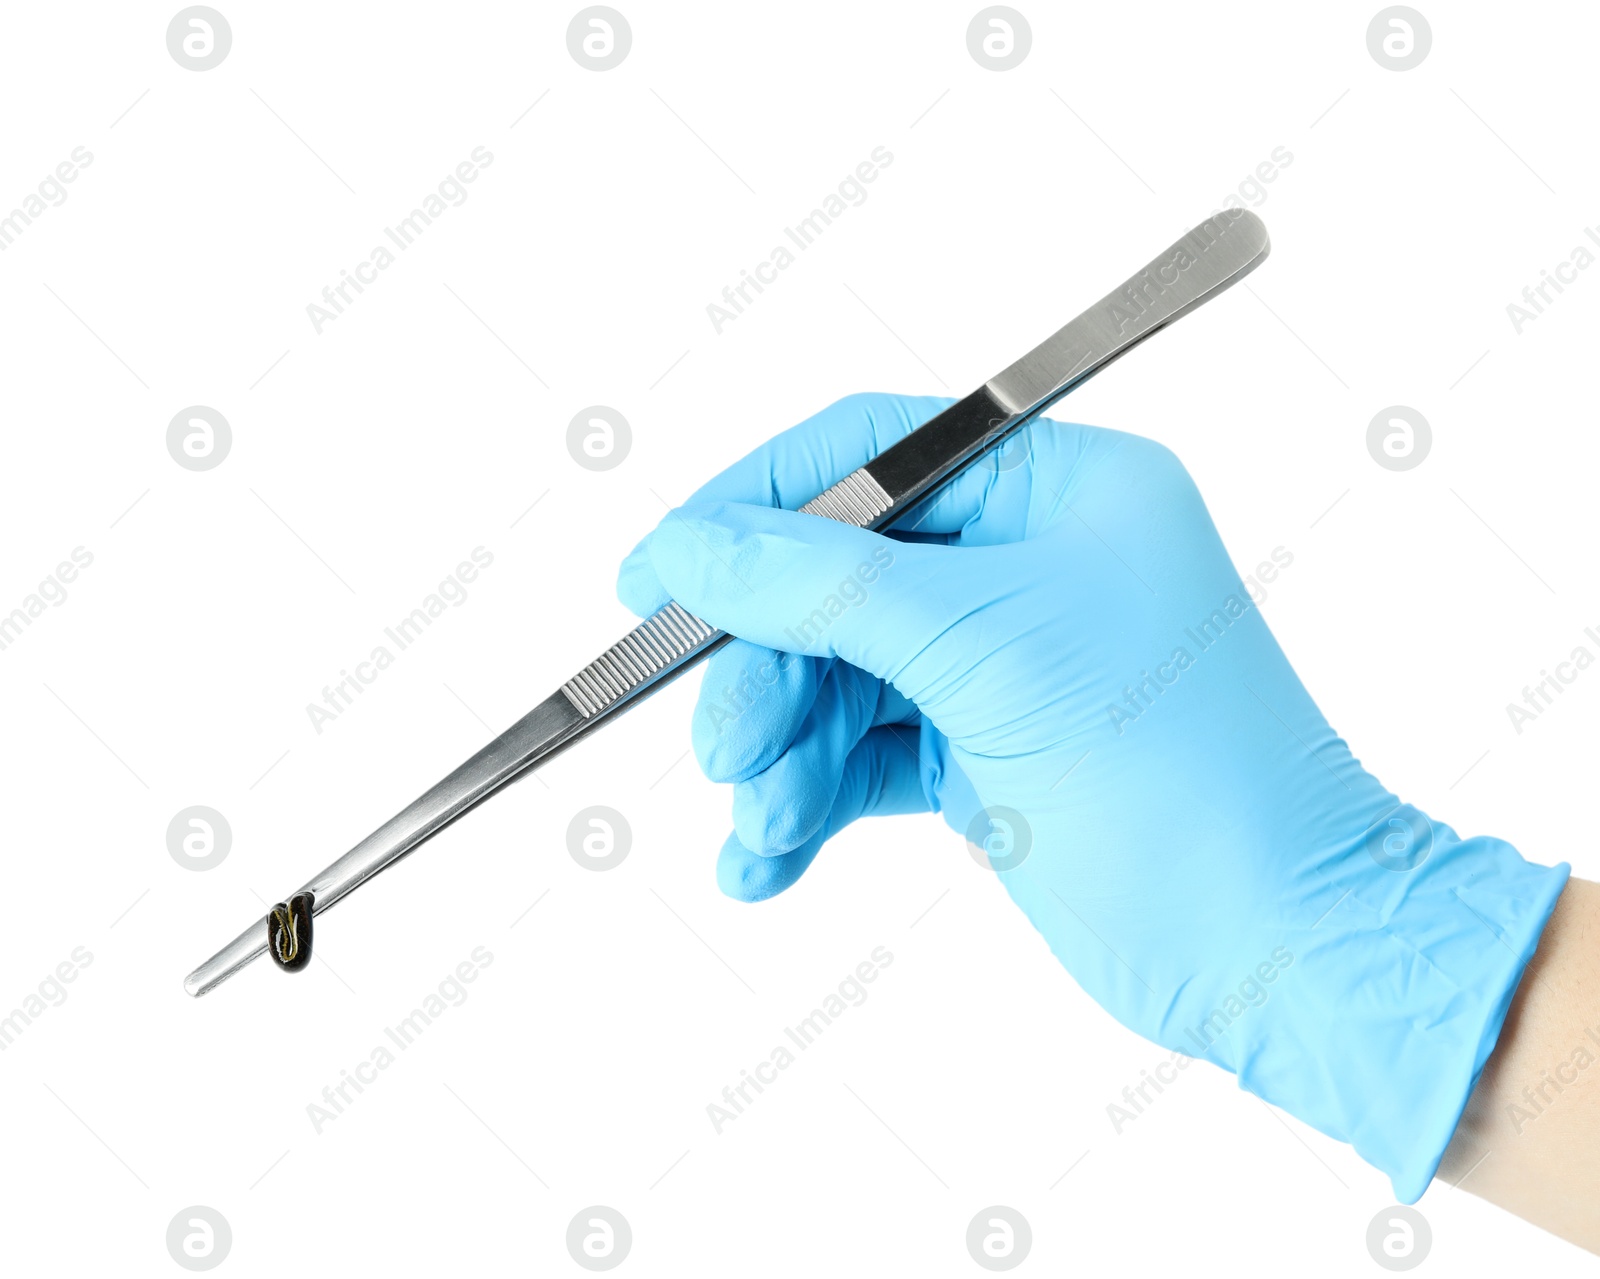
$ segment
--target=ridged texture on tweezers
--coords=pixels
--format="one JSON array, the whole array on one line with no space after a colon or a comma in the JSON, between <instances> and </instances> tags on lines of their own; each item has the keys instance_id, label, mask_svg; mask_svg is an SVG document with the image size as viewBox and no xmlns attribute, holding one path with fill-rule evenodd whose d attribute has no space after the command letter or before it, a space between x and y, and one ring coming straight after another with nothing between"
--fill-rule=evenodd
<instances>
[{"instance_id":1,"label":"ridged texture on tweezers","mask_svg":"<svg viewBox=\"0 0 1600 1279\"><path fill-rule=\"evenodd\" d=\"M652 615L562 686L562 692L584 719L591 718L719 634L717 630L673 602ZM801 512L820 516L865 528L892 505L892 499L864 468L851 474L800 508Z\"/></svg>"},{"instance_id":2,"label":"ridged texture on tweezers","mask_svg":"<svg viewBox=\"0 0 1600 1279\"><path fill-rule=\"evenodd\" d=\"M679 661L718 633L715 629L672 601L645 620L561 687L563 693L585 719L598 713L646 682L657 673Z\"/></svg>"},{"instance_id":3,"label":"ridged texture on tweezers","mask_svg":"<svg viewBox=\"0 0 1600 1279\"><path fill-rule=\"evenodd\" d=\"M892 499L866 469L862 467L799 508L802 513L821 516L843 523L865 528L892 505Z\"/></svg>"}]
</instances>

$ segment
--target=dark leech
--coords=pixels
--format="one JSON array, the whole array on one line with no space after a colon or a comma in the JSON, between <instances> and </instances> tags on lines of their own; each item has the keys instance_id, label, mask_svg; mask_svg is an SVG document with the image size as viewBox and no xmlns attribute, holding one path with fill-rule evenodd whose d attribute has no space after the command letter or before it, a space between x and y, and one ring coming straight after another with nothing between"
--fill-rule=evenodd
<instances>
[{"instance_id":1,"label":"dark leech","mask_svg":"<svg viewBox=\"0 0 1600 1279\"><path fill-rule=\"evenodd\" d=\"M313 896L309 893L301 893L271 908L268 918L268 949L274 962L285 971L298 972L309 964L312 952Z\"/></svg>"}]
</instances>

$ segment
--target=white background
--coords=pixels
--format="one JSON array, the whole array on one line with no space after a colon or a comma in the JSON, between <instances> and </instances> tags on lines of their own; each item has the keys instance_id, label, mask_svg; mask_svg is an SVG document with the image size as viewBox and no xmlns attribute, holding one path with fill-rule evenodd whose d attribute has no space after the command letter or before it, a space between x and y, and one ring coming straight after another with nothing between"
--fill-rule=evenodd
<instances>
[{"instance_id":1,"label":"white background","mask_svg":"<svg viewBox=\"0 0 1600 1279\"><path fill-rule=\"evenodd\" d=\"M175 1274L166 1227L186 1205L214 1207L234 1232L222 1273L577 1274L564 1234L585 1205L614 1206L633 1226L630 1274L979 1274L963 1243L974 1213L1003 1203L1032 1223L1027 1273L1378 1274L1364 1237L1392 1190L1352 1154L1197 1064L1119 1136L1105 1108L1164 1055L1095 1008L938 818L863 822L838 839L796 890L755 908L722 899L712 876L729 802L685 757L694 676L480 810L321 921L312 969L292 980L261 963L200 1002L183 994L182 975L566 678L630 623L611 591L618 558L703 479L767 436L854 389L964 394L1218 207L1277 146L1293 154L1259 205L1275 250L1252 280L1088 385L1057 413L1161 438L1187 461L1241 566L1283 545L1295 556L1264 608L1331 722L1386 784L1463 832L1504 836L1532 858L1600 876L1591 830L1598 673L1517 735L1504 708L1600 624L1593 568L1595 438L1592 367L1600 271L1585 274L1519 337L1504 308L1600 221L1591 93L1600 15L1591 5L1425 5L1434 48L1415 71L1380 68L1365 45L1376 4L1050 5L1020 0L1034 43L1016 70L985 70L965 47L976 3L619 4L633 28L629 57L603 74L578 66L564 35L577 6L219 4L234 45L213 71L180 68L164 44L175 5L12 6L0 61L0 212L21 201L79 145L94 162L0 257L0 613L17 606L78 545L94 562L0 657L0 757L8 798L0 1011L19 1005L79 945L93 962L0 1056L2 1264L8 1273ZM1424 1274L1593 1273L1592 1258L1440 1184L1420 1204L1435 1236ZM719 1137L704 1109L879 945L895 962L835 1026ZM305 709L479 545L495 557L469 594L319 735ZM704 309L879 145L894 161L852 209L719 336ZM495 159L449 212L319 336L305 310L478 145ZM471 991L318 1135L306 1110L479 945L495 957ZM624 413L635 443L617 470L586 472L566 451L567 422L592 403ZM567 822L592 803L625 813L634 845L618 869L594 874L566 852ZM1388 404L1414 406L1435 434L1424 464L1395 474L1367 454L1367 423ZM185 471L166 452L167 422L197 403L226 416L234 445L216 470ZM224 863L197 874L167 853L168 821L196 803L222 811L234 837Z\"/></svg>"}]
</instances>

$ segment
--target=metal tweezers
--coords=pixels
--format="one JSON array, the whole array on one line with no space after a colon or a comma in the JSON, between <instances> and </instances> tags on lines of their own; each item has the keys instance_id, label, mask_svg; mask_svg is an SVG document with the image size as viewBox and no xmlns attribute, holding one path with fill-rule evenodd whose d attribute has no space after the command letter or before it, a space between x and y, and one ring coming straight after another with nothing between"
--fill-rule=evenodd
<instances>
[{"instance_id":1,"label":"metal tweezers","mask_svg":"<svg viewBox=\"0 0 1600 1279\"><path fill-rule=\"evenodd\" d=\"M1270 246L1264 223L1248 210L1221 211L1196 226L1136 274L1005 370L800 508L803 512L878 531L1133 347L1243 278L1266 258ZM493 741L377 829L191 973L184 982L189 995L202 996L270 949L278 966L294 971L310 961L312 920L515 779L632 707L732 638L671 602L640 624Z\"/></svg>"}]
</instances>

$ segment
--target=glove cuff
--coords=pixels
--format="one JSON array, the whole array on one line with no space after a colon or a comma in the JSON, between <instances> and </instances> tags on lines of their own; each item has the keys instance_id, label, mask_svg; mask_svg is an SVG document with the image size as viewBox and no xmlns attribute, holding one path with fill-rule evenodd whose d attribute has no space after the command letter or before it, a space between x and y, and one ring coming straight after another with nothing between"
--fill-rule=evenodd
<instances>
[{"instance_id":1,"label":"glove cuff","mask_svg":"<svg viewBox=\"0 0 1600 1279\"><path fill-rule=\"evenodd\" d=\"M1412 1204L1426 1191L1499 1035L1513 997L1570 873L1569 864L1547 867L1527 862L1509 843L1484 836L1466 840L1407 805L1395 815L1414 836L1385 839L1386 827L1347 851L1342 897L1298 940L1302 983L1293 998L1276 1000L1277 1022L1240 1064L1239 1083L1340 1140L1349 1141L1363 1158L1389 1175L1399 1202Z\"/></svg>"}]
</instances>

